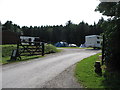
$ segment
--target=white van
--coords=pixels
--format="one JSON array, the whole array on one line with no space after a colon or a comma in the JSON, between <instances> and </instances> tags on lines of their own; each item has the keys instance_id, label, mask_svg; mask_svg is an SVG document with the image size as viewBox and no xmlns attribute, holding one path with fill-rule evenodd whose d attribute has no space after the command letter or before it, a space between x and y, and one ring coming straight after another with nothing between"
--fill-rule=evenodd
<instances>
[{"instance_id":1,"label":"white van","mask_svg":"<svg viewBox=\"0 0 120 90\"><path fill-rule=\"evenodd\" d=\"M102 36L98 35L88 35L90 36L85 36L85 46L87 47L100 48L103 46L101 44L102 40Z\"/></svg>"}]
</instances>

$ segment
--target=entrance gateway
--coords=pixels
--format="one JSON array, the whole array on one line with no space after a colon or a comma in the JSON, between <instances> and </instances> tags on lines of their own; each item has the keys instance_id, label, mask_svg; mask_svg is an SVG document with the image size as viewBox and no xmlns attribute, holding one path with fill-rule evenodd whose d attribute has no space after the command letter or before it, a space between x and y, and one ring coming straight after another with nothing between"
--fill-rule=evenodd
<instances>
[{"instance_id":1,"label":"entrance gateway","mask_svg":"<svg viewBox=\"0 0 120 90\"><path fill-rule=\"evenodd\" d=\"M21 56L27 56L40 55L44 56L44 42L40 42L40 41L39 37L25 37L23 38L24 37L20 38L20 39L17 44L17 49L13 50L11 57L11 60L20 60L21 58Z\"/></svg>"}]
</instances>

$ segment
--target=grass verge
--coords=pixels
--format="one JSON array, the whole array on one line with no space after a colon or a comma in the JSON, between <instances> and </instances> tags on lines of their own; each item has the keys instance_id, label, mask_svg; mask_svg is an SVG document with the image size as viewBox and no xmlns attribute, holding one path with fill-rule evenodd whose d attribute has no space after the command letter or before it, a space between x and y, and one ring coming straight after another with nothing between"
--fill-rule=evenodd
<instances>
[{"instance_id":1,"label":"grass verge","mask_svg":"<svg viewBox=\"0 0 120 90\"><path fill-rule=\"evenodd\" d=\"M94 49L92 48L87 48L75 47L56 47L59 48L63 48L74 49Z\"/></svg>"},{"instance_id":2,"label":"grass verge","mask_svg":"<svg viewBox=\"0 0 120 90\"><path fill-rule=\"evenodd\" d=\"M21 60L11 61L12 62L9 61L12 53L12 49L13 50L17 48L17 45L1 45L0 47L2 47L2 60L1 58L0 63L5 64L16 62L18 62L32 59L43 57L44 56L39 55L31 56L24 56L20 57L23 58ZM47 54L54 53L62 51L57 49L57 48L50 44L46 44L48 45L45 45L45 53Z\"/></svg>"},{"instance_id":3,"label":"grass verge","mask_svg":"<svg viewBox=\"0 0 120 90\"><path fill-rule=\"evenodd\" d=\"M20 60L13 61L9 61L10 59L9 55L8 57L3 57L1 61L0 59L0 63L2 63L4 65L5 64L17 62L30 60L43 57L45 56L37 55L35 56L21 56L22 59Z\"/></svg>"},{"instance_id":4,"label":"grass verge","mask_svg":"<svg viewBox=\"0 0 120 90\"><path fill-rule=\"evenodd\" d=\"M86 58L81 61L77 63L75 70L75 76L80 84L84 87L87 88L104 88L102 89L106 88L110 88L108 89L115 88L120 88L120 74L115 72L111 74L111 72L105 71L105 67L106 67L105 65L101 66L102 70L102 76L100 76L94 72L94 65L95 61L98 61L99 59L99 57L97 57L101 54L98 54L94 55L90 57Z\"/></svg>"}]
</instances>

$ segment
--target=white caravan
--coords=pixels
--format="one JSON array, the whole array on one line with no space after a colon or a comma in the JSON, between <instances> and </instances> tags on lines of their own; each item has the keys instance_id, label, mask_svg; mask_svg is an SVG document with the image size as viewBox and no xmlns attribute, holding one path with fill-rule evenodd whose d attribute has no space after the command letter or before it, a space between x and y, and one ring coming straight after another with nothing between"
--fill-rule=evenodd
<instances>
[{"instance_id":1,"label":"white caravan","mask_svg":"<svg viewBox=\"0 0 120 90\"><path fill-rule=\"evenodd\" d=\"M31 42L34 42L35 38L38 38L39 39L39 37L20 36L21 41L23 41L23 42L25 41L25 42L29 42L29 39L31 39ZM29 44L29 43L22 43L22 44ZM33 43L32 43L33 44Z\"/></svg>"},{"instance_id":2,"label":"white caravan","mask_svg":"<svg viewBox=\"0 0 120 90\"><path fill-rule=\"evenodd\" d=\"M24 36L20 36L21 41L23 41L23 40L27 42L28 42L30 38L32 43L33 41L34 43L35 38L38 38L39 40L39 37L34 37Z\"/></svg>"},{"instance_id":3,"label":"white caravan","mask_svg":"<svg viewBox=\"0 0 120 90\"><path fill-rule=\"evenodd\" d=\"M98 35L88 35L90 36L85 36L85 46L87 47L100 48L103 46L101 44L102 40L102 36Z\"/></svg>"}]
</instances>

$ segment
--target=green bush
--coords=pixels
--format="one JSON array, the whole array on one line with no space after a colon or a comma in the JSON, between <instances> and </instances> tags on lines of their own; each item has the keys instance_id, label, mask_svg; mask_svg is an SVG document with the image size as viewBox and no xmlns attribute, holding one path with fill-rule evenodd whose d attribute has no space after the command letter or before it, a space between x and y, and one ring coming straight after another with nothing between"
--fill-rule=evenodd
<instances>
[{"instance_id":1,"label":"green bush","mask_svg":"<svg viewBox=\"0 0 120 90\"><path fill-rule=\"evenodd\" d=\"M45 47L45 53L47 54L51 53L55 53L58 52L58 49L54 46L51 44L46 44Z\"/></svg>"},{"instance_id":2,"label":"green bush","mask_svg":"<svg viewBox=\"0 0 120 90\"><path fill-rule=\"evenodd\" d=\"M16 49L17 45L2 45L2 57L12 56L11 55L13 50Z\"/></svg>"},{"instance_id":3,"label":"green bush","mask_svg":"<svg viewBox=\"0 0 120 90\"><path fill-rule=\"evenodd\" d=\"M105 27L103 27L105 39L105 64L106 64L108 69L110 70L114 70L112 71L116 70L120 71L120 59L119 61L120 55L120 47L119 46L120 42L119 38L120 40L120 32L119 28L120 28L118 23L115 22L117 21L112 20L110 21L104 22L103 25Z\"/></svg>"}]
</instances>

